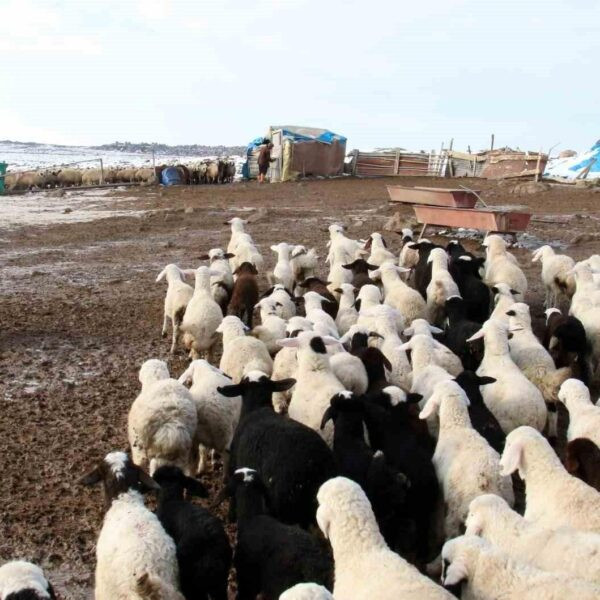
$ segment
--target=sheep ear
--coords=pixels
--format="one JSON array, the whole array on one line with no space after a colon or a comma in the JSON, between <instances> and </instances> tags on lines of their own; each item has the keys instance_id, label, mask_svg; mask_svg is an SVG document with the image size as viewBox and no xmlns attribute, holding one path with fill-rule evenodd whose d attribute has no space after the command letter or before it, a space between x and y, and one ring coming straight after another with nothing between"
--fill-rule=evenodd
<instances>
[{"instance_id":1,"label":"sheep ear","mask_svg":"<svg viewBox=\"0 0 600 600\"><path fill-rule=\"evenodd\" d=\"M452 564L447 567L445 576L443 584L446 587L455 585L468 578L468 573L465 564L459 559L453 562Z\"/></svg>"},{"instance_id":2,"label":"sheep ear","mask_svg":"<svg viewBox=\"0 0 600 600\"><path fill-rule=\"evenodd\" d=\"M405 337L412 337L414 334L414 329L411 327L407 327L409 328L404 329L402 333Z\"/></svg>"},{"instance_id":3,"label":"sheep ear","mask_svg":"<svg viewBox=\"0 0 600 600\"><path fill-rule=\"evenodd\" d=\"M494 294L498 294L499 293L499 289L495 286L491 286L493 287L491 289Z\"/></svg>"},{"instance_id":4,"label":"sheep ear","mask_svg":"<svg viewBox=\"0 0 600 600\"><path fill-rule=\"evenodd\" d=\"M86 486L91 486L96 484L100 482L103 478L102 471L100 467L95 467L95 468L83 476L79 479L79 483Z\"/></svg>"},{"instance_id":5,"label":"sheep ear","mask_svg":"<svg viewBox=\"0 0 600 600\"><path fill-rule=\"evenodd\" d=\"M511 288L510 291L511 294L514 295L519 295L520 293L520 292Z\"/></svg>"},{"instance_id":6,"label":"sheep ear","mask_svg":"<svg viewBox=\"0 0 600 600\"><path fill-rule=\"evenodd\" d=\"M429 325L430 332L434 334L442 334L443 332L443 330L439 328L432 325Z\"/></svg>"},{"instance_id":7,"label":"sheep ear","mask_svg":"<svg viewBox=\"0 0 600 600\"><path fill-rule=\"evenodd\" d=\"M323 341L326 346L339 345L341 341L331 336L322 336Z\"/></svg>"},{"instance_id":8,"label":"sheep ear","mask_svg":"<svg viewBox=\"0 0 600 600\"><path fill-rule=\"evenodd\" d=\"M473 515L469 515L466 521L466 529L465 534L470 535L481 536L483 529L483 524L481 518Z\"/></svg>"},{"instance_id":9,"label":"sheep ear","mask_svg":"<svg viewBox=\"0 0 600 600\"><path fill-rule=\"evenodd\" d=\"M225 259L230 259L236 256L235 255L234 253L225 253L224 256Z\"/></svg>"},{"instance_id":10,"label":"sheep ear","mask_svg":"<svg viewBox=\"0 0 600 600\"><path fill-rule=\"evenodd\" d=\"M405 343L400 345L398 348L398 349L403 351L405 352L411 349L412 347L411 341L409 341Z\"/></svg>"},{"instance_id":11,"label":"sheep ear","mask_svg":"<svg viewBox=\"0 0 600 600\"><path fill-rule=\"evenodd\" d=\"M371 278L380 278L381 276L381 270L377 268L374 270L372 270L371 274Z\"/></svg>"},{"instance_id":12,"label":"sheep ear","mask_svg":"<svg viewBox=\"0 0 600 600\"><path fill-rule=\"evenodd\" d=\"M478 378L478 384L479 386L488 385L496 382L497 381L495 378L487 376L481 376L479 377Z\"/></svg>"},{"instance_id":13,"label":"sheep ear","mask_svg":"<svg viewBox=\"0 0 600 600\"><path fill-rule=\"evenodd\" d=\"M374 265L369 263L366 264L368 270L374 271L379 270L379 266L378 265Z\"/></svg>"},{"instance_id":14,"label":"sheep ear","mask_svg":"<svg viewBox=\"0 0 600 600\"><path fill-rule=\"evenodd\" d=\"M165 277L166 273L166 268L161 271L161 272L157 277L155 281L155 282L159 282L160 281Z\"/></svg>"},{"instance_id":15,"label":"sheep ear","mask_svg":"<svg viewBox=\"0 0 600 600\"><path fill-rule=\"evenodd\" d=\"M243 395L243 386L240 384L232 384L234 385L222 386L217 387L217 392L226 397L237 397Z\"/></svg>"},{"instance_id":16,"label":"sheep ear","mask_svg":"<svg viewBox=\"0 0 600 600\"><path fill-rule=\"evenodd\" d=\"M522 465L523 444L519 441L516 441L504 449L500 462L502 469L500 475L505 476L510 475L519 469Z\"/></svg>"},{"instance_id":17,"label":"sheep ear","mask_svg":"<svg viewBox=\"0 0 600 600\"><path fill-rule=\"evenodd\" d=\"M138 478L138 482L140 486L142 492L156 491L161 489L159 484L142 469L138 467L135 467L137 472Z\"/></svg>"},{"instance_id":18,"label":"sheep ear","mask_svg":"<svg viewBox=\"0 0 600 600\"><path fill-rule=\"evenodd\" d=\"M332 406L329 406L324 413L322 419L320 426L320 430L324 430L325 426L328 421L333 419L333 416L334 410Z\"/></svg>"},{"instance_id":19,"label":"sheep ear","mask_svg":"<svg viewBox=\"0 0 600 600\"><path fill-rule=\"evenodd\" d=\"M316 513L316 518L318 526L321 530L325 538L329 540L329 532L331 520L328 513L328 509L325 508L325 506L319 506Z\"/></svg>"},{"instance_id":20,"label":"sheep ear","mask_svg":"<svg viewBox=\"0 0 600 600\"><path fill-rule=\"evenodd\" d=\"M192 378L194 369L192 364L190 365L178 379L178 382L184 385L189 382Z\"/></svg>"},{"instance_id":21,"label":"sheep ear","mask_svg":"<svg viewBox=\"0 0 600 600\"><path fill-rule=\"evenodd\" d=\"M272 294L275 288L274 289L274 286L266 290L260 297L261 299L266 297Z\"/></svg>"},{"instance_id":22,"label":"sheep ear","mask_svg":"<svg viewBox=\"0 0 600 600\"><path fill-rule=\"evenodd\" d=\"M209 260L210 258L211 257L207 254L203 254L198 257L198 260Z\"/></svg>"},{"instance_id":23,"label":"sheep ear","mask_svg":"<svg viewBox=\"0 0 600 600\"><path fill-rule=\"evenodd\" d=\"M468 343L475 341L484 337L484 332L483 328L477 332L465 341Z\"/></svg>"},{"instance_id":24,"label":"sheep ear","mask_svg":"<svg viewBox=\"0 0 600 600\"><path fill-rule=\"evenodd\" d=\"M419 414L419 419L424 420L436 413L437 408L437 404L433 395L426 403L424 407Z\"/></svg>"},{"instance_id":25,"label":"sheep ear","mask_svg":"<svg viewBox=\"0 0 600 600\"><path fill-rule=\"evenodd\" d=\"M351 263L342 265L342 267L348 270L352 270L356 263L356 261L354 261Z\"/></svg>"},{"instance_id":26,"label":"sheep ear","mask_svg":"<svg viewBox=\"0 0 600 600\"><path fill-rule=\"evenodd\" d=\"M384 366L387 371L391 372L393 369L391 362L386 358L388 357L383 356L383 362Z\"/></svg>"},{"instance_id":27,"label":"sheep ear","mask_svg":"<svg viewBox=\"0 0 600 600\"><path fill-rule=\"evenodd\" d=\"M276 341L277 345L281 346L282 347L297 347L301 344L300 343L297 337L293 338L287 338L281 339Z\"/></svg>"},{"instance_id":28,"label":"sheep ear","mask_svg":"<svg viewBox=\"0 0 600 600\"><path fill-rule=\"evenodd\" d=\"M414 404L418 403L423 399L423 395L422 395L418 393L407 393L406 396L406 402L409 404Z\"/></svg>"},{"instance_id":29,"label":"sheep ear","mask_svg":"<svg viewBox=\"0 0 600 600\"><path fill-rule=\"evenodd\" d=\"M198 480L194 478L185 476L184 481L184 485L190 496L205 498L207 498L209 494L205 486Z\"/></svg>"},{"instance_id":30,"label":"sheep ear","mask_svg":"<svg viewBox=\"0 0 600 600\"><path fill-rule=\"evenodd\" d=\"M295 385L297 379L289 378L269 382L271 383L270 387L273 392L283 392L288 390Z\"/></svg>"}]
</instances>

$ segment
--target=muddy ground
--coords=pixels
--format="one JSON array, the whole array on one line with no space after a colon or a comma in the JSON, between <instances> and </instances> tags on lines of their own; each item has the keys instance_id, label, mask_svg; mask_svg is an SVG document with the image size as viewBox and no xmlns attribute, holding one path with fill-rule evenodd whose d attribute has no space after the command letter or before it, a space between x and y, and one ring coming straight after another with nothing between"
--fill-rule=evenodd
<instances>
[{"instance_id":1,"label":"muddy ground","mask_svg":"<svg viewBox=\"0 0 600 600\"><path fill-rule=\"evenodd\" d=\"M110 450L126 448L126 421L128 409L139 390L137 371L144 360L155 357L167 360L174 377L184 371L187 361L184 355L168 356L169 341L161 339L162 305L166 285L153 282L165 264L173 262L185 267L198 266L198 256L210 248L227 244L228 231L223 222L234 215L258 217L249 228L271 267L275 255L268 246L281 241L316 246L324 258L327 226L333 221L344 221L352 237L363 237L382 226L398 210L404 223L411 221L411 209L387 203L387 183L455 186L457 181L405 178L392 180L343 179L259 186L255 183L170 189L138 188L99 194L88 202L75 191L59 197L45 196L0 201L0 486L0 563L11 558L26 558L44 565L64 599L89 598L93 584L94 545L102 520L101 490L81 488L76 482L84 472ZM600 190L563 187L520 196L510 184L462 179L463 184L482 191L486 203L498 205L526 205L535 216L527 243L561 242L569 254L578 259L600 251ZM529 302L536 317L542 313L538 265L531 265L529 249L515 249L530 282ZM219 473L204 476L214 495L218 489ZM394 249L399 249L399 236L389 232L385 235Z\"/></svg>"}]
</instances>

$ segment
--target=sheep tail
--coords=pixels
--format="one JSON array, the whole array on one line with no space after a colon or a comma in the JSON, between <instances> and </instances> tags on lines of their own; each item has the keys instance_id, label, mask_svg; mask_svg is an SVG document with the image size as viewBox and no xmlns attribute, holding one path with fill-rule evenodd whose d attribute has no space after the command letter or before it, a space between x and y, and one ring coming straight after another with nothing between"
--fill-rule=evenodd
<instances>
[{"instance_id":1,"label":"sheep tail","mask_svg":"<svg viewBox=\"0 0 600 600\"><path fill-rule=\"evenodd\" d=\"M191 448L192 441L188 432L181 424L175 423L166 423L159 428L153 437L152 444L153 454L162 459L175 460L182 454L185 449Z\"/></svg>"},{"instance_id":2,"label":"sheep tail","mask_svg":"<svg viewBox=\"0 0 600 600\"><path fill-rule=\"evenodd\" d=\"M185 600L184 596L170 584L164 581L158 577L147 572L144 573L135 580L135 590L139 598L145 600Z\"/></svg>"}]
</instances>

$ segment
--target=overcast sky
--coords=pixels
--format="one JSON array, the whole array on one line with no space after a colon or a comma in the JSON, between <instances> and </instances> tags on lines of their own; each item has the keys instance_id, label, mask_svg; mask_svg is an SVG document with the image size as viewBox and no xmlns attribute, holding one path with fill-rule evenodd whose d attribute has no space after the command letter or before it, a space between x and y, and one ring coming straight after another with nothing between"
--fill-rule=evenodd
<instances>
[{"instance_id":1,"label":"overcast sky","mask_svg":"<svg viewBox=\"0 0 600 600\"><path fill-rule=\"evenodd\" d=\"M139 0L0 0L0 139L81 144L109 143L116 140L241 145L264 133L271 123L324 127L349 137L348 148L399 147L430 150L453 137L457 149L488 147L490 133L496 133L496 144L538 150L560 142L560 148L588 149L600 136L600 0L431 0L420 2L376 0Z\"/></svg>"}]
</instances>

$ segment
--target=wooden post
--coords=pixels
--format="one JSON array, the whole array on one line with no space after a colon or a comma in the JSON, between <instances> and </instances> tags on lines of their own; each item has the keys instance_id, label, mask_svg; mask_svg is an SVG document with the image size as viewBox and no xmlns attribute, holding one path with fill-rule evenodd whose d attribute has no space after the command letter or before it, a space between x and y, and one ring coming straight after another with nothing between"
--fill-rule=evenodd
<instances>
[{"instance_id":1,"label":"wooden post","mask_svg":"<svg viewBox=\"0 0 600 600\"><path fill-rule=\"evenodd\" d=\"M155 146L153 143L152 150L152 159L153 171L154 181L156 182L158 178L157 177L156 170L155 151Z\"/></svg>"},{"instance_id":2,"label":"wooden post","mask_svg":"<svg viewBox=\"0 0 600 600\"><path fill-rule=\"evenodd\" d=\"M101 159L99 159L100 163L100 184L103 185L104 183L104 175L103 160Z\"/></svg>"},{"instance_id":3,"label":"wooden post","mask_svg":"<svg viewBox=\"0 0 600 600\"><path fill-rule=\"evenodd\" d=\"M541 158L542 152L540 148L538 155L536 166L535 177L535 182L539 182Z\"/></svg>"},{"instance_id":4,"label":"wooden post","mask_svg":"<svg viewBox=\"0 0 600 600\"><path fill-rule=\"evenodd\" d=\"M353 153L353 158L352 175L356 177L357 172L357 168L359 156L359 150L354 148Z\"/></svg>"},{"instance_id":5,"label":"wooden post","mask_svg":"<svg viewBox=\"0 0 600 600\"><path fill-rule=\"evenodd\" d=\"M449 151L452 151L453 147L453 143L454 139L452 138L451 138L449 146Z\"/></svg>"},{"instance_id":6,"label":"wooden post","mask_svg":"<svg viewBox=\"0 0 600 600\"><path fill-rule=\"evenodd\" d=\"M399 168L400 152L396 150L395 155L394 169L393 173L394 175L398 175L399 173Z\"/></svg>"},{"instance_id":7,"label":"wooden post","mask_svg":"<svg viewBox=\"0 0 600 600\"><path fill-rule=\"evenodd\" d=\"M492 133L491 136L491 143L490 150L493 150L494 148L495 136L496 135Z\"/></svg>"}]
</instances>

